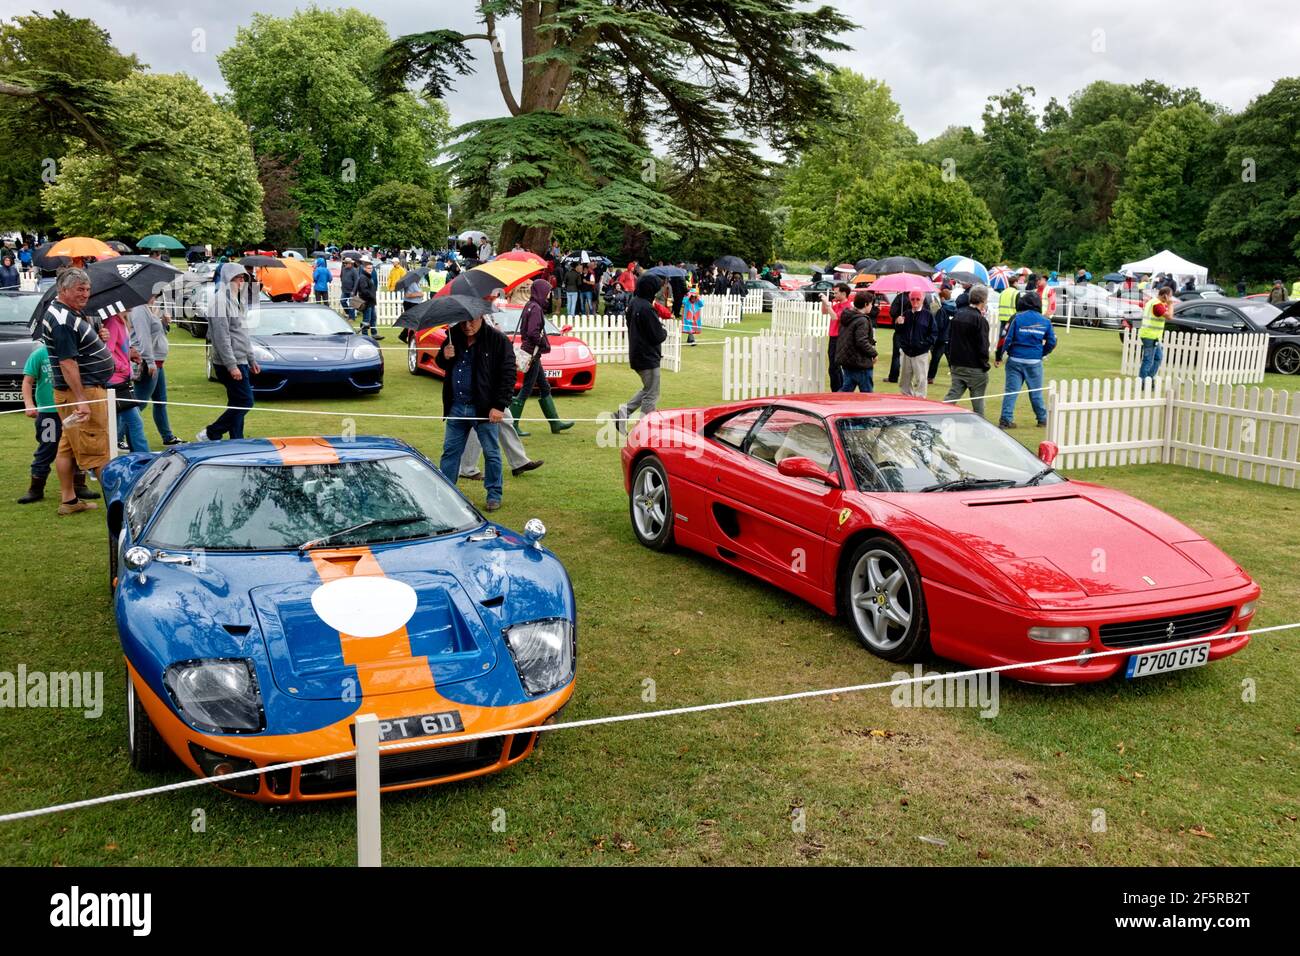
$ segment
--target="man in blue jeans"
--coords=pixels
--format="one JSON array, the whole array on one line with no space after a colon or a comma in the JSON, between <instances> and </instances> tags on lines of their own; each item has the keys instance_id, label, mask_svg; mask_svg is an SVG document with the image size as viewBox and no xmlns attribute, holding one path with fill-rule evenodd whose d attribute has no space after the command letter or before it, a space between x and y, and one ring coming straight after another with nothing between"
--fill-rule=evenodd
<instances>
[{"instance_id":1,"label":"man in blue jeans","mask_svg":"<svg viewBox=\"0 0 1300 956\"><path fill-rule=\"evenodd\" d=\"M244 420L248 409L254 405L251 377L261 371L253 357L251 343L245 322L248 273L238 263L226 263L221 270L221 284L214 296L207 320L212 352L212 365L216 378L226 389L226 408L216 420L197 434L197 441L217 441L228 435L233 439L242 439L244 435Z\"/></svg>"},{"instance_id":2,"label":"man in blue jeans","mask_svg":"<svg viewBox=\"0 0 1300 956\"><path fill-rule=\"evenodd\" d=\"M513 346L505 334L479 316L469 321L450 326L447 340L434 359L443 371L443 413L446 418L443 450L439 468L450 483L455 484L459 476L461 458L470 430L477 436L484 452L484 484L487 498L485 511L494 512L500 507L503 489L502 465L498 427L513 396L516 374Z\"/></svg>"},{"instance_id":3,"label":"man in blue jeans","mask_svg":"<svg viewBox=\"0 0 1300 956\"><path fill-rule=\"evenodd\" d=\"M1003 401L999 424L1004 429L1015 429L1014 416L1015 407L1021 387L1030 388L1030 399L1039 427L1047 425L1047 408L1042 396L1043 376L1043 358L1056 347L1056 337L1051 323L1041 312L1041 300L1036 292L1025 292L1018 300L1019 311L1010 321L995 353L995 365L1001 365L1004 354L1008 357Z\"/></svg>"}]
</instances>

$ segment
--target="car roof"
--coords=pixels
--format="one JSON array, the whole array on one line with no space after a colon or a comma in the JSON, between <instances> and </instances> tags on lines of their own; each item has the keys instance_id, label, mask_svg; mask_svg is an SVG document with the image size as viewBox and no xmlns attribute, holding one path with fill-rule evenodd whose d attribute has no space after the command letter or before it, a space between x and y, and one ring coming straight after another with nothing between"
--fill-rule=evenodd
<instances>
[{"instance_id":1,"label":"car roof","mask_svg":"<svg viewBox=\"0 0 1300 956\"><path fill-rule=\"evenodd\" d=\"M753 399L729 407L739 408L778 405L830 418L937 413L972 413L970 409L958 405L917 397L886 393L822 393L779 396Z\"/></svg>"},{"instance_id":2,"label":"car roof","mask_svg":"<svg viewBox=\"0 0 1300 956\"><path fill-rule=\"evenodd\" d=\"M339 436L288 436L266 438L230 440L185 444L177 447L176 452L192 463L216 463L238 465L299 465L332 463L338 461L362 461L391 456L380 452L414 455L414 449L399 439L376 436L357 436L350 438Z\"/></svg>"}]
</instances>

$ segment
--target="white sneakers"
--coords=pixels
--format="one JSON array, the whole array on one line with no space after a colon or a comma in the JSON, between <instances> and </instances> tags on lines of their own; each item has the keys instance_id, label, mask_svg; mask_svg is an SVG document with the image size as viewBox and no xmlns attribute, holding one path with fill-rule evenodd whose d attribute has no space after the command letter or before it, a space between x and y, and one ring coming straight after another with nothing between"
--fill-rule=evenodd
<instances>
[{"instance_id":1,"label":"white sneakers","mask_svg":"<svg viewBox=\"0 0 1300 956\"><path fill-rule=\"evenodd\" d=\"M209 441L206 429L202 429L197 433L195 441L204 442Z\"/></svg>"}]
</instances>

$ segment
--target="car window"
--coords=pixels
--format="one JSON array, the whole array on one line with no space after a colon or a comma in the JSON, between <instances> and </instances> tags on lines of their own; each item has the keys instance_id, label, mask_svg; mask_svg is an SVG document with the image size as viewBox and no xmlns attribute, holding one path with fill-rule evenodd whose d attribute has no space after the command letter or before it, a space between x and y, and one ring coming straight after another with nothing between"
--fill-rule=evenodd
<instances>
[{"instance_id":1,"label":"car window","mask_svg":"<svg viewBox=\"0 0 1300 956\"><path fill-rule=\"evenodd\" d=\"M832 471L833 447L828 433L824 425L818 418L802 412L777 408L757 427L748 449L750 455L769 464L776 465L786 458L799 457L809 458L825 470Z\"/></svg>"},{"instance_id":2,"label":"car window","mask_svg":"<svg viewBox=\"0 0 1300 956\"><path fill-rule=\"evenodd\" d=\"M1216 329L1231 330L1239 323L1243 322L1242 318L1232 310L1221 306L1208 306L1201 310L1201 318L1204 323Z\"/></svg>"},{"instance_id":3,"label":"car window","mask_svg":"<svg viewBox=\"0 0 1300 956\"><path fill-rule=\"evenodd\" d=\"M743 449L744 443L754 424L766 409L765 406L738 413L715 424L712 430L712 437L723 444L738 450Z\"/></svg>"},{"instance_id":4,"label":"car window","mask_svg":"<svg viewBox=\"0 0 1300 956\"><path fill-rule=\"evenodd\" d=\"M181 455L169 454L158 458L149 466L137 481L126 501L125 508L126 519L133 539L138 539L150 517L168 490L186 469L186 461Z\"/></svg>"}]
</instances>

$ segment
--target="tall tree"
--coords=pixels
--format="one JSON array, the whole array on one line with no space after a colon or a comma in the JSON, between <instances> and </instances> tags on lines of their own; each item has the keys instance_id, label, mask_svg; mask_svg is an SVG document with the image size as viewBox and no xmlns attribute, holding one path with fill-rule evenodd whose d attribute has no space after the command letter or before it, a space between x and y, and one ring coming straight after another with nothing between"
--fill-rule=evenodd
<instances>
[{"instance_id":1,"label":"tall tree","mask_svg":"<svg viewBox=\"0 0 1300 956\"><path fill-rule=\"evenodd\" d=\"M257 156L269 156L282 164L294 163L296 184L290 192L300 216L300 234L304 241L318 224L326 235L336 235L345 229L360 198L385 181L398 180L427 189L437 188L446 178L432 166L449 126L445 106L407 93L375 100L370 86L374 67L391 40L381 19L355 9L325 10L313 7L283 18L259 14L237 32L235 43L217 57L230 91L228 102L251 131Z\"/></svg>"},{"instance_id":2,"label":"tall tree","mask_svg":"<svg viewBox=\"0 0 1300 956\"><path fill-rule=\"evenodd\" d=\"M1226 120L1215 142L1220 161L1216 192L1209 207L1200 240L1216 268L1258 279L1271 279L1293 272L1300 252L1300 77L1279 79L1270 91L1253 100L1243 112Z\"/></svg>"},{"instance_id":3,"label":"tall tree","mask_svg":"<svg viewBox=\"0 0 1300 956\"><path fill-rule=\"evenodd\" d=\"M128 170L116 168L110 156L85 147L74 149L62 160L58 181L45 187L42 200L61 232L133 238L156 232L170 233L188 242L255 242L263 236L262 195L248 133L237 117L214 102L196 81L184 75L134 73L110 86L120 105L120 124L129 134L122 144L123 152L132 153L134 142L145 146L144 159ZM169 145L166 151L156 150L157 143Z\"/></svg>"},{"instance_id":4,"label":"tall tree","mask_svg":"<svg viewBox=\"0 0 1300 956\"><path fill-rule=\"evenodd\" d=\"M984 148L977 153L974 169L961 173L984 200L1001 228L1002 240L1010 256L1018 256L1022 253L1038 195L1033 188L1030 177L1032 156L1042 134L1029 100L1035 93L1034 88L1021 85L989 97L982 114Z\"/></svg>"},{"instance_id":5,"label":"tall tree","mask_svg":"<svg viewBox=\"0 0 1300 956\"><path fill-rule=\"evenodd\" d=\"M471 171L453 165L457 185L486 191L494 174L504 182L500 246L521 240L530 248L543 248L554 221L573 218L573 207L592 191L613 193L610 200L595 199L634 224L671 229L666 214L685 224L683 212L660 206L646 180L653 179L653 160L643 153L632 165L609 166L593 178L587 170L607 157L633 158L626 130L593 123L580 144L565 135L572 127L560 111L568 94L594 88L624 104L633 124L654 132L655 141L693 176L707 164L752 168L757 162L746 136L762 139L786 155L804 144L807 120L830 115L820 52L845 48L832 37L853 24L831 8L800 10L794 0L565 0L478 0L483 32L471 34L442 30L404 36L389 49L379 74L380 89L392 93L419 79L430 96L443 96L451 87L453 74L469 74L472 42L487 43L507 117L462 127L454 162L468 155L477 159ZM498 20L508 15L520 18L522 82L517 93L511 85ZM567 159L547 165L546 151L560 149Z\"/></svg>"},{"instance_id":6,"label":"tall tree","mask_svg":"<svg viewBox=\"0 0 1300 956\"><path fill-rule=\"evenodd\" d=\"M809 124L803 135L809 144L785 174L780 202L789 209L782 251L797 258L820 259L830 255L826 222L837 215L838 204L858 179L870 174L898 150L915 145L916 135L907 127L887 85L842 67L829 74L827 83L836 113L832 121Z\"/></svg>"},{"instance_id":7,"label":"tall tree","mask_svg":"<svg viewBox=\"0 0 1300 956\"><path fill-rule=\"evenodd\" d=\"M109 155L118 147L114 118L116 103L109 85L143 67L135 56L119 53L107 32L93 22L56 11L51 15L18 16L0 25L0 221L43 232L54 224L40 204L41 187L59 176L58 160L73 144L83 142Z\"/></svg>"},{"instance_id":8,"label":"tall tree","mask_svg":"<svg viewBox=\"0 0 1300 956\"><path fill-rule=\"evenodd\" d=\"M406 248L414 245L435 246L445 238L446 223L443 212L447 195L446 191L436 194L430 190L405 183L391 182L375 188L358 202L347 233L355 243L375 244L392 248Z\"/></svg>"},{"instance_id":9,"label":"tall tree","mask_svg":"<svg viewBox=\"0 0 1300 956\"><path fill-rule=\"evenodd\" d=\"M988 208L963 179L946 177L940 168L917 161L895 163L856 183L842 202L839 215L828 224L834 257L851 262L864 256L905 255L932 262L954 254L968 255L985 262L997 262L1003 253L997 226Z\"/></svg>"}]
</instances>

